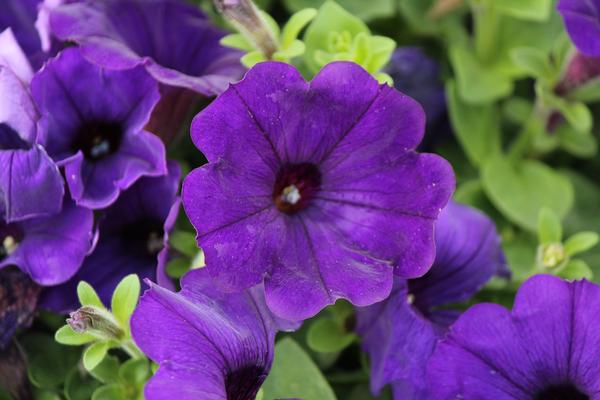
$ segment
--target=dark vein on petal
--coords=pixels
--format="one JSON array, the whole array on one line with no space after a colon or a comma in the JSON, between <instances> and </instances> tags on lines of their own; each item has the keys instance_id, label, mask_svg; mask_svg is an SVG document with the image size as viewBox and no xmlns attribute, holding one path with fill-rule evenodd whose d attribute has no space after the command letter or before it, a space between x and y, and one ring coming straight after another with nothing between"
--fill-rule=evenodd
<instances>
[{"instance_id":1,"label":"dark vein on petal","mask_svg":"<svg viewBox=\"0 0 600 400\"><path fill-rule=\"evenodd\" d=\"M299 214L298 218L306 238L307 242L311 255L312 260L320 283L327 296L331 301L333 300L328 290L323 277L321 273L320 266L317 260L316 254L309 232L303 219Z\"/></svg>"},{"instance_id":2,"label":"dark vein on petal","mask_svg":"<svg viewBox=\"0 0 600 400\"><path fill-rule=\"evenodd\" d=\"M235 220L227 223L215 228L201 234L198 234L198 238L202 238L209 235L238 223L246 219L250 218L263 212L271 208L271 207L270 203L269 205Z\"/></svg>"}]
</instances>

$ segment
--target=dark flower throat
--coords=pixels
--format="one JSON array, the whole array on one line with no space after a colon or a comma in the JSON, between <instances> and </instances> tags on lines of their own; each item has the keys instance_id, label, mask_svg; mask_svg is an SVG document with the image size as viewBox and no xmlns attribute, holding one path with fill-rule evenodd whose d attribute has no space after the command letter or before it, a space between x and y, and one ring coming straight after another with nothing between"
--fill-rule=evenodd
<instances>
[{"instance_id":1,"label":"dark flower throat","mask_svg":"<svg viewBox=\"0 0 600 400\"><path fill-rule=\"evenodd\" d=\"M123 134L123 130L121 124L117 122L95 121L89 121L82 124L79 129L72 145L74 151L81 150L87 160L94 161L98 161L116 152L121 144Z\"/></svg>"},{"instance_id":2,"label":"dark flower throat","mask_svg":"<svg viewBox=\"0 0 600 400\"><path fill-rule=\"evenodd\" d=\"M286 164L280 168L275 181L273 192L273 199L275 204L279 211L291 215L307 207L310 203L310 201L320 189L321 181L321 174L318 168L314 164L306 163L298 164Z\"/></svg>"},{"instance_id":3,"label":"dark flower throat","mask_svg":"<svg viewBox=\"0 0 600 400\"><path fill-rule=\"evenodd\" d=\"M122 232L123 239L129 243L130 243L130 250L140 257L149 258L153 259L161 251L164 246L163 240L164 232L162 222L157 220L149 219L136 222L126 226Z\"/></svg>"},{"instance_id":4,"label":"dark flower throat","mask_svg":"<svg viewBox=\"0 0 600 400\"><path fill-rule=\"evenodd\" d=\"M225 378L225 385L227 397L227 400L254 400L260 388L266 377L264 368L256 365L249 365L240 368L227 374Z\"/></svg>"},{"instance_id":5,"label":"dark flower throat","mask_svg":"<svg viewBox=\"0 0 600 400\"><path fill-rule=\"evenodd\" d=\"M553 385L546 388L539 392L534 396L532 400L590 400L590 396L582 392L574 385L570 383L566 383L564 384Z\"/></svg>"}]
</instances>

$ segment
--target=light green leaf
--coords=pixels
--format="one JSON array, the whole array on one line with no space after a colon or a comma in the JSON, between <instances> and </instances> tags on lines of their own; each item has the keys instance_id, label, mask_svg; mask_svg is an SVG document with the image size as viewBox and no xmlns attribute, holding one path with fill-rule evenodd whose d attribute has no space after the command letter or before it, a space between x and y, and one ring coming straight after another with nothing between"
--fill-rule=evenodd
<instances>
[{"instance_id":1,"label":"light green leaf","mask_svg":"<svg viewBox=\"0 0 600 400\"><path fill-rule=\"evenodd\" d=\"M126 393L125 388L119 384L111 384L100 387L96 390L92 396L90 400L129 400Z\"/></svg>"},{"instance_id":2,"label":"light green leaf","mask_svg":"<svg viewBox=\"0 0 600 400\"><path fill-rule=\"evenodd\" d=\"M497 10L507 15L526 20L543 21L547 20L549 18L553 3L552 0L494 0L494 5Z\"/></svg>"},{"instance_id":3,"label":"light green leaf","mask_svg":"<svg viewBox=\"0 0 600 400\"><path fill-rule=\"evenodd\" d=\"M593 232L581 232L572 236L565 241L565 251L568 256L572 256L589 250L598 244L600 237L597 233Z\"/></svg>"},{"instance_id":4,"label":"light green leaf","mask_svg":"<svg viewBox=\"0 0 600 400\"><path fill-rule=\"evenodd\" d=\"M482 182L487 195L494 204L508 219L526 229L535 232L537 228L537 218L542 208L547 207L557 214L561 219L567 214L573 203L574 197L573 188L568 179L541 162L530 160L523 161L519 163L512 163L506 158L498 156L490 158L483 166L482 173Z\"/></svg>"},{"instance_id":5,"label":"light green leaf","mask_svg":"<svg viewBox=\"0 0 600 400\"><path fill-rule=\"evenodd\" d=\"M394 13L397 0L373 0L369 1L368 6L365 6L365 0L338 0L338 3L352 14L366 21L376 18L390 16ZM284 3L287 9L292 12L297 12L303 9L310 8L319 8L326 0L284 0Z\"/></svg>"},{"instance_id":6,"label":"light green leaf","mask_svg":"<svg viewBox=\"0 0 600 400\"><path fill-rule=\"evenodd\" d=\"M589 103L600 101L600 78L596 78L577 88L568 94L568 97L574 100Z\"/></svg>"},{"instance_id":7,"label":"light green leaf","mask_svg":"<svg viewBox=\"0 0 600 400\"><path fill-rule=\"evenodd\" d=\"M84 281L80 281L77 287L77 294L80 302L82 306L95 306L102 309L105 309L105 306L104 306L96 292L91 285Z\"/></svg>"},{"instance_id":8,"label":"light green leaf","mask_svg":"<svg viewBox=\"0 0 600 400\"><path fill-rule=\"evenodd\" d=\"M562 124L556 130L555 135L558 139L561 147L574 156L582 158L590 158L595 156L598 151L598 141L594 134L578 132L569 124Z\"/></svg>"},{"instance_id":9,"label":"light green leaf","mask_svg":"<svg viewBox=\"0 0 600 400\"><path fill-rule=\"evenodd\" d=\"M351 332L349 333L344 331L343 327L338 324L334 319L326 317L321 317L311 322L307 335L307 344L313 351L324 353L332 353L341 351L353 343L357 336Z\"/></svg>"},{"instance_id":10,"label":"light green leaf","mask_svg":"<svg viewBox=\"0 0 600 400\"><path fill-rule=\"evenodd\" d=\"M559 276L565 279L573 280L577 280L582 279L592 280L593 276L593 273L588 264L582 260L576 259L578 260L572 260L559 272Z\"/></svg>"},{"instance_id":11,"label":"light green leaf","mask_svg":"<svg viewBox=\"0 0 600 400\"><path fill-rule=\"evenodd\" d=\"M138 302L140 291L140 282L138 276L135 274L131 274L123 278L114 291L111 302L111 311L123 328L128 329L129 324L129 320Z\"/></svg>"},{"instance_id":12,"label":"light green leaf","mask_svg":"<svg viewBox=\"0 0 600 400\"><path fill-rule=\"evenodd\" d=\"M266 56L259 51L252 51L245 55L241 58L241 63L248 68L250 68L259 63L267 60Z\"/></svg>"},{"instance_id":13,"label":"light green leaf","mask_svg":"<svg viewBox=\"0 0 600 400\"><path fill-rule=\"evenodd\" d=\"M503 73L499 72L497 68L493 65L482 65L474 56L474 54L461 46L454 46L450 48L450 57L452 65L455 71L460 97L466 102L479 104L492 102L508 95L512 92L513 88L512 80Z\"/></svg>"},{"instance_id":14,"label":"light green leaf","mask_svg":"<svg viewBox=\"0 0 600 400\"><path fill-rule=\"evenodd\" d=\"M547 54L537 48L529 47L516 47L511 52L511 56L515 64L520 67L531 75L537 77L550 81L554 78L555 72L549 61Z\"/></svg>"},{"instance_id":15,"label":"light green leaf","mask_svg":"<svg viewBox=\"0 0 600 400\"><path fill-rule=\"evenodd\" d=\"M187 231L178 230L170 234L169 241L170 245L176 250L190 258L194 257L198 251L198 246L196 240L195 234Z\"/></svg>"},{"instance_id":16,"label":"light green leaf","mask_svg":"<svg viewBox=\"0 0 600 400\"><path fill-rule=\"evenodd\" d=\"M55 334L55 340L59 343L65 345L70 345L77 346L89 343L97 339L95 337L86 333L80 333L73 331L69 325L65 325L58 330Z\"/></svg>"},{"instance_id":17,"label":"light green leaf","mask_svg":"<svg viewBox=\"0 0 600 400\"><path fill-rule=\"evenodd\" d=\"M446 85L446 93L451 121L459 142L465 153L473 165L478 166L484 161L489 159L491 156L500 152L500 124L497 107L491 104L483 105L478 105L466 103L460 98L455 82L451 81Z\"/></svg>"},{"instance_id":18,"label":"light green leaf","mask_svg":"<svg viewBox=\"0 0 600 400\"><path fill-rule=\"evenodd\" d=\"M83 363L85 368L90 371L97 367L103 360L107 354L109 347L108 342L96 342L90 346L84 351L83 358Z\"/></svg>"},{"instance_id":19,"label":"light green leaf","mask_svg":"<svg viewBox=\"0 0 600 400\"><path fill-rule=\"evenodd\" d=\"M166 271L169 276L177 279L181 277L190 270L192 262L188 258L182 257L178 257L180 258L175 258L168 263L166 267Z\"/></svg>"},{"instance_id":20,"label":"light green leaf","mask_svg":"<svg viewBox=\"0 0 600 400\"><path fill-rule=\"evenodd\" d=\"M323 376L318 368L310 358L298 344L293 339L286 337L278 342L275 347L275 356L272 369L268 377L263 386L264 394L264 399L297 398L301 398L307 400L335 400L336 398L333 391Z\"/></svg>"},{"instance_id":21,"label":"light green leaf","mask_svg":"<svg viewBox=\"0 0 600 400\"><path fill-rule=\"evenodd\" d=\"M537 84L536 91L539 97L549 106L556 108L565 118L575 130L581 133L588 133L591 131L593 120L591 113L588 107L583 103L575 101L570 101L556 95L548 88Z\"/></svg>"},{"instance_id":22,"label":"light green leaf","mask_svg":"<svg viewBox=\"0 0 600 400\"><path fill-rule=\"evenodd\" d=\"M221 45L237 49L248 52L253 50L254 48L253 44L248 41L244 35L240 34L231 34L224 37L219 41Z\"/></svg>"},{"instance_id":23,"label":"light green leaf","mask_svg":"<svg viewBox=\"0 0 600 400\"><path fill-rule=\"evenodd\" d=\"M297 39L302 29L311 21L315 18L317 14L317 10L313 8L307 8L299 11L292 15L284 27L282 31L281 40L281 48L286 49L292 45Z\"/></svg>"},{"instance_id":24,"label":"light green leaf","mask_svg":"<svg viewBox=\"0 0 600 400\"><path fill-rule=\"evenodd\" d=\"M538 233L539 243L543 245L553 243L558 243L562 241L562 229L561 222L557 215L553 211L548 208L544 207L540 211L538 219Z\"/></svg>"}]
</instances>

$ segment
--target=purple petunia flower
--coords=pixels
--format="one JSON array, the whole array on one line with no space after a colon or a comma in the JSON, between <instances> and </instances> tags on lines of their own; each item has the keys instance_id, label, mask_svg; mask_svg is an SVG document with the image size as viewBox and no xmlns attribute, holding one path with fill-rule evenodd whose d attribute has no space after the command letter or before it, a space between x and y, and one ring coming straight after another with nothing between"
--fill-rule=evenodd
<instances>
[{"instance_id":1,"label":"purple petunia flower","mask_svg":"<svg viewBox=\"0 0 600 400\"><path fill-rule=\"evenodd\" d=\"M136 343L149 358L159 364L159 369L145 387L145 397L149 400L176 398L180 400L241 400L254 399L269 372L273 360L275 335L278 329L290 330L297 325L280 320L271 315L264 303L263 290L258 287L234 295L217 291L206 269L190 271L182 280L182 291L175 293L153 284L141 299L131 321L132 334Z\"/></svg>"},{"instance_id":2,"label":"purple petunia flower","mask_svg":"<svg viewBox=\"0 0 600 400\"><path fill-rule=\"evenodd\" d=\"M589 56L600 56L600 0L560 0L558 4L558 9L564 20L568 32L573 42L581 52Z\"/></svg>"},{"instance_id":3,"label":"purple petunia flower","mask_svg":"<svg viewBox=\"0 0 600 400\"><path fill-rule=\"evenodd\" d=\"M76 273L92 246L93 212L87 209L78 207L66 199L61 212L52 216L33 218L17 222L8 223L0 218L0 268L16 266L26 273L37 283L43 286L48 286L60 284L66 281Z\"/></svg>"},{"instance_id":4,"label":"purple petunia flower","mask_svg":"<svg viewBox=\"0 0 600 400\"><path fill-rule=\"evenodd\" d=\"M327 66L308 84L291 65L273 62L256 65L241 82L233 85L194 119L191 138L211 163L192 172L185 180L182 195L185 211L198 232L198 243L204 249L208 271L227 290L241 290L264 281L267 305L279 316L292 320L308 318L341 297L357 305L368 305L385 299L391 291L394 271L401 277L417 277L427 272L434 259L433 224L454 188L452 169L445 160L435 155L415 153L414 149L423 137L424 119L422 108L414 101L386 85L381 85L358 65L346 62L333 63Z\"/></svg>"},{"instance_id":5,"label":"purple petunia flower","mask_svg":"<svg viewBox=\"0 0 600 400\"><path fill-rule=\"evenodd\" d=\"M598 362L600 342L597 325L600 312L600 286L586 281L567 282L555 277L540 275L531 278L522 285L516 297L512 312L496 304L479 304L472 307L461 316L450 329L445 339L439 343L429 363L428 376L431 382L432 398L442 400L446 399L547 400L595 400L600 398L600 366Z\"/></svg>"},{"instance_id":6,"label":"purple petunia flower","mask_svg":"<svg viewBox=\"0 0 600 400\"><path fill-rule=\"evenodd\" d=\"M193 92L212 97L224 91L229 82L240 79L244 69L240 63L241 52L220 45L219 41L226 33L219 29L196 7L179 0L90 0L61 6L51 12L50 20L52 32L63 40L73 41L80 44L83 55L89 60L107 69L125 69L142 65L161 85L162 100L159 104L159 113L155 115L149 128L169 141L181 123L197 96Z\"/></svg>"},{"instance_id":7,"label":"purple petunia flower","mask_svg":"<svg viewBox=\"0 0 600 400\"><path fill-rule=\"evenodd\" d=\"M40 37L35 25L38 14L38 10L41 0L4 0L0 2L0 33L10 27L20 46L35 69L39 69L48 56L42 49Z\"/></svg>"},{"instance_id":8,"label":"purple petunia flower","mask_svg":"<svg viewBox=\"0 0 600 400\"><path fill-rule=\"evenodd\" d=\"M36 126L37 120L37 113L29 94L20 79L8 69L0 66L0 135L0 218L7 222L12 222L25 219L58 213L61 209L64 195L64 189L63 180L57 167L42 147L35 142L37 134Z\"/></svg>"},{"instance_id":9,"label":"purple petunia flower","mask_svg":"<svg viewBox=\"0 0 600 400\"><path fill-rule=\"evenodd\" d=\"M125 71L108 71L89 63L83 59L78 49L70 48L63 51L36 74L31 84L33 98L41 114L39 140L59 166L64 167L67 184L74 200L80 205L94 209L107 207L115 201L121 191L126 189L142 176L158 176L167 173L164 146L156 136L143 130L159 97L157 83L141 68Z\"/></svg>"},{"instance_id":10,"label":"purple petunia flower","mask_svg":"<svg viewBox=\"0 0 600 400\"><path fill-rule=\"evenodd\" d=\"M75 277L64 285L48 289L43 295L42 304L47 308L58 311L71 311L77 307L76 288L78 283L83 280L89 283L94 287L105 304L109 304L112 293L117 285L127 274L136 273L142 278L157 279L164 286L168 286L170 282L165 274L168 252L168 236L175 223L180 206L180 200L177 195L179 187L180 171L176 163L169 163L169 175L153 178L149 177L143 178L120 196L116 203L103 212L99 220L99 240L93 253L88 257Z\"/></svg>"},{"instance_id":11,"label":"purple petunia flower","mask_svg":"<svg viewBox=\"0 0 600 400\"><path fill-rule=\"evenodd\" d=\"M440 67L436 61L428 56L421 48L415 47L402 47L395 50L385 71L394 79L394 87L403 93L418 101L423 107L427 117L428 129L434 126L446 112L446 108L444 84L441 79L441 71Z\"/></svg>"},{"instance_id":12,"label":"purple petunia flower","mask_svg":"<svg viewBox=\"0 0 600 400\"><path fill-rule=\"evenodd\" d=\"M451 203L441 213L436 225L435 240L437 250L436 259L432 268L424 277L410 280L397 279L392 295L383 302L358 310L358 331L363 337L363 346L370 356L372 365L371 384L373 392L377 393L387 384L391 382L395 399L412 400L431 400L427 385L423 378L427 360L433 352L435 344L458 314L457 312L436 310L437 307L467 300L473 295L494 275L507 273L506 264L494 223L482 213L467 206Z\"/></svg>"}]
</instances>

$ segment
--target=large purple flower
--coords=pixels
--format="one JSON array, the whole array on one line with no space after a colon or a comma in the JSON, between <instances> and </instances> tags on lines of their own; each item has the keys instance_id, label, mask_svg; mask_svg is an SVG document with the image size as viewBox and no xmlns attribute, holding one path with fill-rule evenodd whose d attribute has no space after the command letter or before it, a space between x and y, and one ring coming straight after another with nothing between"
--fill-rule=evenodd
<instances>
[{"instance_id":1,"label":"large purple flower","mask_svg":"<svg viewBox=\"0 0 600 400\"><path fill-rule=\"evenodd\" d=\"M168 236L174 225L180 208L180 200L178 196L180 173L179 167L174 163L169 163L169 175L153 178L147 177L141 179L127 191L123 192L117 201L99 217L99 239L94 251L85 261L78 273L66 284L46 290L41 303L46 307L58 311L70 311L77 307L76 288L78 283L83 280L89 283L94 287L105 304L109 304L112 293L117 285L126 275L134 273L143 278L157 279L164 286L168 286L169 282L164 270L166 266L168 251Z\"/></svg>"},{"instance_id":2,"label":"large purple flower","mask_svg":"<svg viewBox=\"0 0 600 400\"><path fill-rule=\"evenodd\" d=\"M26 273L37 283L44 286L56 285L65 282L76 273L92 246L93 212L76 206L67 198L60 213L47 217L32 218L17 222L9 223L0 218L0 268L11 266L16 266Z\"/></svg>"},{"instance_id":3,"label":"large purple flower","mask_svg":"<svg viewBox=\"0 0 600 400\"><path fill-rule=\"evenodd\" d=\"M600 398L600 336L598 326L600 311L600 286L586 281L567 282L555 277L538 275L525 282L517 294L512 312L496 304L479 304L466 311L450 329L444 340L439 343L429 363L428 374L431 384L432 398L443 400L447 399L544 400L596 400Z\"/></svg>"},{"instance_id":4,"label":"large purple flower","mask_svg":"<svg viewBox=\"0 0 600 400\"><path fill-rule=\"evenodd\" d=\"M600 56L600 0L560 0L558 4L558 10L562 15L568 32L573 42L581 52L589 56Z\"/></svg>"},{"instance_id":5,"label":"large purple flower","mask_svg":"<svg viewBox=\"0 0 600 400\"><path fill-rule=\"evenodd\" d=\"M183 198L185 210L198 232L198 242L205 252L208 270L226 290L240 290L264 281L267 305L279 316L293 320L310 317L339 298L345 298L358 305L368 305L386 298L391 291L393 272L403 277L417 277L427 272L434 259L433 225L441 208L446 204L454 186L452 170L446 161L435 155L417 153L413 150L423 136L424 118L422 108L414 101L386 85L381 85L357 64L341 62L328 65L308 84L291 65L273 62L256 65L240 83L234 84L193 121L192 138L211 163L192 172L184 181Z\"/></svg>"},{"instance_id":6,"label":"large purple flower","mask_svg":"<svg viewBox=\"0 0 600 400\"><path fill-rule=\"evenodd\" d=\"M87 62L75 47L63 51L36 74L31 84L33 98L41 113L39 139L50 155L59 165L64 167L66 180L72 197L78 204L94 209L107 207L116 200L120 192L126 189L142 176L158 176L166 173L165 148L158 138L144 129L152 110L159 98L157 83L141 68L125 71L108 71Z\"/></svg>"},{"instance_id":7,"label":"large purple flower","mask_svg":"<svg viewBox=\"0 0 600 400\"><path fill-rule=\"evenodd\" d=\"M456 312L436 310L437 307L467 300L474 294L494 275L507 273L504 256L500 246L500 240L492 221L482 213L467 206L451 203L441 213L436 225L435 240L437 250L436 259L432 268L424 277L410 280L397 279L392 295L382 302L358 311L358 332L364 337L363 346L370 356L372 368L371 383L373 391L377 393L388 383L392 384L395 399L412 400L424 400L432 398L423 378L427 361L435 348L435 344L458 314Z\"/></svg>"},{"instance_id":8,"label":"large purple flower","mask_svg":"<svg viewBox=\"0 0 600 400\"><path fill-rule=\"evenodd\" d=\"M57 167L41 146L35 143L37 134L36 126L37 120L37 112L29 95L19 78L8 69L0 66L0 125L0 217L9 222L58 213L62 206L64 191L63 180Z\"/></svg>"},{"instance_id":9,"label":"large purple flower","mask_svg":"<svg viewBox=\"0 0 600 400\"><path fill-rule=\"evenodd\" d=\"M271 367L274 350L274 340L277 329L290 329L295 325L274 318L265 306L262 289L258 287L235 294L218 292L205 269L191 271L182 280L182 292L175 293L153 284L142 298L131 320L132 335L136 343L149 358L159 364L159 369L146 386L145 395L148 400L160 400L170 398L182 400L243 400L254 399Z\"/></svg>"}]
</instances>

